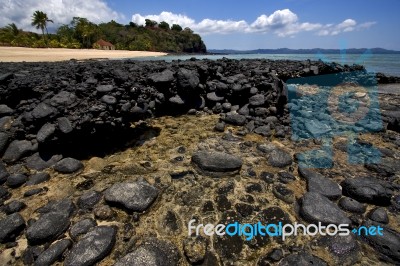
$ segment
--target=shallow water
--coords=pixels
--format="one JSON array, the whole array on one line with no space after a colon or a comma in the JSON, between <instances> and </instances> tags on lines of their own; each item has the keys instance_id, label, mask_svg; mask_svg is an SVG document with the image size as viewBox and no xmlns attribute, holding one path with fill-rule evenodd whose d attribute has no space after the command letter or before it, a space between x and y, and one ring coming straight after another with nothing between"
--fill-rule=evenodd
<instances>
[{"instance_id":1,"label":"shallow water","mask_svg":"<svg viewBox=\"0 0 400 266\"><path fill-rule=\"evenodd\" d=\"M351 65L354 63L364 65L369 72L380 72L387 75L400 76L400 54L345 54L343 55L337 54L264 54L230 54L226 55L171 55L160 57L155 57L133 58L136 60L164 60L168 62L175 60L186 60L194 57L198 59L207 59L216 60L224 57L232 59L261 59L284 60L318 60L320 59L327 62L334 62Z\"/></svg>"}]
</instances>

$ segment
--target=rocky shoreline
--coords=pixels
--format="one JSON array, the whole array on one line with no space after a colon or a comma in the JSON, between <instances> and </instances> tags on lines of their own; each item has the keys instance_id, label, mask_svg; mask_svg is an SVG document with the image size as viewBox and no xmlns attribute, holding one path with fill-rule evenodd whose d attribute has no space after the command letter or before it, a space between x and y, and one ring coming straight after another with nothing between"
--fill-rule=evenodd
<instances>
[{"instance_id":1,"label":"rocky shoreline","mask_svg":"<svg viewBox=\"0 0 400 266\"><path fill-rule=\"evenodd\" d=\"M356 154L360 160L355 167L346 160L346 138L336 136L336 125L330 124L335 155L334 166L329 169L307 169L300 167L299 155L304 149L320 145L321 140L312 138L320 133L320 124L329 121L322 118L312 124L299 101L288 102L290 81L327 76L352 85L359 79L371 80L362 66L344 66L313 61L231 60L192 60L168 63L161 61L144 62L132 61L74 61L51 63L0 63L0 152L2 156L0 167L0 189L1 207L0 224L1 260L12 264L45 265L63 261L65 265L111 265L232 265L236 263L243 265L291 265L294 261L311 262L320 265L351 265L355 263L400 263L400 236L398 230L400 205L399 184L400 170L396 162L400 156L400 114L398 110L400 95L378 94L380 106L371 111L372 119L356 126L358 143L376 147L382 156L380 162L369 162L362 147ZM287 243L274 239L260 237L246 242L243 237L187 237L187 223L193 218L203 222L263 222L347 223L353 226L380 224L387 233L384 237L292 237ZM379 75L377 81L383 83L396 81L396 78ZM291 137L299 132L305 132L296 143ZM293 124L293 113L300 114L299 124ZM378 113L383 122L380 126L373 122ZM365 104L365 95L359 93L360 105ZM322 99L317 97L308 104L315 105Z\"/></svg>"}]
</instances>

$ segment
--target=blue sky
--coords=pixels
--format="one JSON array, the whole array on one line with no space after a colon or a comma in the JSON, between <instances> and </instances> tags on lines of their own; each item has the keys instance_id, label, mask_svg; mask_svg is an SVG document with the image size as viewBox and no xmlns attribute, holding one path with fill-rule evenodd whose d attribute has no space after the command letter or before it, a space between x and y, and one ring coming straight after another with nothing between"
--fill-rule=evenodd
<instances>
[{"instance_id":1,"label":"blue sky","mask_svg":"<svg viewBox=\"0 0 400 266\"><path fill-rule=\"evenodd\" d=\"M50 0L46 1L28 0L0 0L3 4L0 8L0 26L13 22L25 29L30 29L30 17L34 10L41 10L47 13L55 22L55 26L67 23L75 16L85 17L94 22L106 22L112 19L124 24L134 21L139 24L143 23L145 18L149 18L160 21L164 20L170 23L178 23L185 27L189 27L201 35L209 49L246 49L269 48L313 48L317 47L328 48L341 48L339 44L345 42L348 47L365 48L381 47L389 49L400 50L400 36L397 29L400 25L400 17L398 13L400 6L400 0L338 0L334 1L314 0L248 0L244 1L212 0L195 1L191 0L173 0L167 1L145 0L133 0L129 1L121 0Z\"/></svg>"}]
</instances>

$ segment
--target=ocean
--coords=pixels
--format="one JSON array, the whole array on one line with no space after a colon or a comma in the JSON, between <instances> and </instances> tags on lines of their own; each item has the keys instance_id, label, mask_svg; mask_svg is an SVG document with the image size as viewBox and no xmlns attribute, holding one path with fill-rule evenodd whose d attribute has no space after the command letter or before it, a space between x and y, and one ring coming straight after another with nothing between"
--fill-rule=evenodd
<instances>
[{"instance_id":1,"label":"ocean","mask_svg":"<svg viewBox=\"0 0 400 266\"><path fill-rule=\"evenodd\" d=\"M162 57L153 57L135 58L135 60L164 60L168 62L175 60L185 60L194 57L198 59L208 59L215 60L223 58L223 57L231 59L261 59L284 60L316 60L320 59L326 62L336 62L342 64L346 64L350 65L355 63L364 65L369 72L379 72L393 76L400 76L400 54L323 54L248 54L228 54L226 55L170 55Z\"/></svg>"}]
</instances>

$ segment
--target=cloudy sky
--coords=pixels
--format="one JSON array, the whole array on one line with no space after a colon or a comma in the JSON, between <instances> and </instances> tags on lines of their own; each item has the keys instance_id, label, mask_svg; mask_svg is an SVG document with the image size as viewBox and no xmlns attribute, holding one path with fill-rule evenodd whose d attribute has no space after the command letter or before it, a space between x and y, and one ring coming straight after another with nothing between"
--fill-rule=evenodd
<instances>
[{"instance_id":1,"label":"cloudy sky","mask_svg":"<svg viewBox=\"0 0 400 266\"><path fill-rule=\"evenodd\" d=\"M144 24L145 19L149 18L158 22L165 21L171 24L175 23L190 28L201 35L209 49L226 49L289 48L341 48L340 44L344 42L350 47L360 48L364 47L368 48L379 47L390 49L400 50L400 33L398 35L400 0L339 0L332 1L310 0L249 0L243 1L221 0L171 0L167 1L157 0L49 0L45 1L33 0L0 0L0 27L13 22L25 30L33 30L30 25L32 12L39 10L46 12L50 18L54 20L54 27L70 22L73 16L85 17L94 22L107 22L113 19L125 25L132 21L138 24Z\"/></svg>"}]
</instances>

